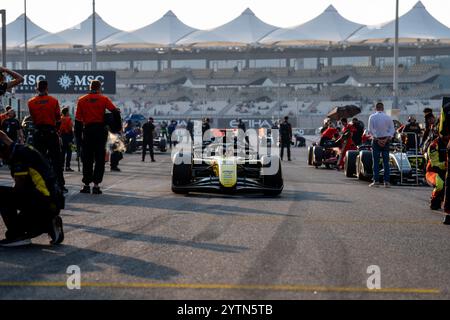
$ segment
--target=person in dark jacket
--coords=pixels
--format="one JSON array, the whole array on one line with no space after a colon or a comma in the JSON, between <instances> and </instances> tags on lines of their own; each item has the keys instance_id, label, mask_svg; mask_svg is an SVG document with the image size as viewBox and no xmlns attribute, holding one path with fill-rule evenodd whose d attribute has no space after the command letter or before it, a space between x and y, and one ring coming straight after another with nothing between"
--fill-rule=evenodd
<instances>
[{"instance_id":1,"label":"person in dark jacket","mask_svg":"<svg viewBox=\"0 0 450 320\"><path fill-rule=\"evenodd\" d=\"M423 134L421 146L423 147L425 143L428 139L431 133L432 127L435 126L436 122L436 118L433 113L433 110L430 108L426 108L423 110L425 122L425 127L424 134Z\"/></svg>"},{"instance_id":2,"label":"person in dark jacket","mask_svg":"<svg viewBox=\"0 0 450 320\"><path fill-rule=\"evenodd\" d=\"M24 143L24 138L23 129L19 121L17 120L15 111L11 108L8 112L8 118L7 118L2 122L1 126L1 130L3 130L13 142Z\"/></svg>"},{"instance_id":3,"label":"person in dark jacket","mask_svg":"<svg viewBox=\"0 0 450 320\"><path fill-rule=\"evenodd\" d=\"M142 162L145 162L145 159L147 151L147 146L149 149L152 163L153 162L155 162L154 155L154 148L153 144L154 138L154 133L155 129L154 120L151 116L143 126L142 129L143 133L143 137L142 156Z\"/></svg>"},{"instance_id":4,"label":"person in dark jacket","mask_svg":"<svg viewBox=\"0 0 450 320\"><path fill-rule=\"evenodd\" d=\"M360 146L362 143L362 138L364 133L365 127L364 123L358 119L357 118L353 118L352 121L352 125L354 129L353 137L353 141L356 146Z\"/></svg>"},{"instance_id":5,"label":"person in dark jacket","mask_svg":"<svg viewBox=\"0 0 450 320\"><path fill-rule=\"evenodd\" d=\"M283 160L284 154L284 150L286 147L287 151L288 161L291 161L291 151L290 149L292 141L292 127L288 120L289 120L289 116L285 116L284 120L280 125L280 135L281 149L280 156L281 160Z\"/></svg>"},{"instance_id":6,"label":"person in dark jacket","mask_svg":"<svg viewBox=\"0 0 450 320\"><path fill-rule=\"evenodd\" d=\"M202 122L202 135L205 139L205 133L212 128L210 126L210 122L209 118L204 118Z\"/></svg>"},{"instance_id":7,"label":"person in dark jacket","mask_svg":"<svg viewBox=\"0 0 450 320\"><path fill-rule=\"evenodd\" d=\"M408 150L416 150L416 146L418 150L418 148L420 144L420 135L422 130L421 129L414 116L410 116L406 125L399 129L399 132L405 134L406 136L406 146Z\"/></svg>"},{"instance_id":8,"label":"person in dark jacket","mask_svg":"<svg viewBox=\"0 0 450 320\"><path fill-rule=\"evenodd\" d=\"M172 148L172 146L174 143L172 141L172 135L175 131L178 124L177 121L173 120L171 120L171 122L168 127L168 140L170 148Z\"/></svg>"},{"instance_id":9,"label":"person in dark jacket","mask_svg":"<svg viewBox=\"0 0 450 320\"><path fill-rule=\"evenodd\" d=\"M190 135L192 140L194 139L194 124L192 120L190 119L187 120L186 130L188 131Z\"/></svg>"},{"instance_id":10,"label":"person in dark jacket","mask_svg":"<svg viewBox=\"0 0 450 320\"><path fill-rule=\"evenodd\" d=\"M246 130L246 126L244 122L243 123L242 119L238 119L238 129L241 129L245 134Z\"/></svg>"}]
</instances>

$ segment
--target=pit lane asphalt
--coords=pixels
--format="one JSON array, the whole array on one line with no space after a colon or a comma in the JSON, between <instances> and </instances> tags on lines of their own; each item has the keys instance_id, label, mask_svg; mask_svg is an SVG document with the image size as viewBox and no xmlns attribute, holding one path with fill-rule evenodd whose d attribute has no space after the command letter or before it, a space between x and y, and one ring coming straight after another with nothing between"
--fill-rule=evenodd
<instances>
[{"instance_id":1,"label":"pit lane asphalt","mask_svg":"<svg viewBox=\"0 0 450 320\"><path fill-rule=\"evenodd\" d=\"M175 195L170 190L170 154L156 156L157 163L141 163L138 155L128 156L121 162L122 173L107 172L103 186L105 194L100 196L78 194L81 178L78 172L65 175L70 191L67 201L67 208L62 215L65 224L66 240L62 246L50 247L46 236L34 239L31 247L16 249L0 249L0 299L349 299L410 299L448 299L450 286L450 228L440 224L443 214L430 212L427 201L432 189L425 187L394 187L390 189L369 189L368 184L345 178L343 174L335 171L311 168L306 165L306 149L295 149L293 163L283 162L285 189L280 198L266 198L258 196L232 196L203 194ZM81 268L82 290L68 290L65 285L67 279L66 268L74 264ZM366 284L369 276L367 270L370 265L380 266L382 292L368 292ZM10 184L6 168L0 170L0 184ZM0 222L0 234L5 231Z\"/></svg>"}]
</instances>

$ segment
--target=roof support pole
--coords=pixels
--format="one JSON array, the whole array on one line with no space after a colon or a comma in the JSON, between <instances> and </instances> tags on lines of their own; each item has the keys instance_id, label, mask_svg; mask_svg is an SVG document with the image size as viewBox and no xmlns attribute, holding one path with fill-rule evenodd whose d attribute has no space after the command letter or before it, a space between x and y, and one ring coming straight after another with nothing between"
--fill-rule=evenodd
<instances>
[{"instance_id":1,"label":"roof support pole","mask_svg":"<svg viewBox=\"0 0 450 320\"><path fill-rule=\"evenodd\" d=\"M394 55L394 66L393 71L394 69L393 90L393 109L398 109L399 107L399 80L398 73L399 51L399 0L396 0L396 9L395 30L395 34Z\"/></svg>"},{"instance_id":2,"label":"roof support pole","mask_svg":"<svg viewBox=\"0 0 450 320\"><path fill-rule=\"evenodd\" d=\"M92 24L92 55L91 70L95 71L97 68L97 60L96 53L97 55L96 40L96 15L95 0L93 0L92 3L93 7Z\"/></svg>"},{"instance_id":3,"label":"roof support pole","mask_svg":"<svg viewBox=\"0 0 450 320\"><path fill-rule=\"evenodd\" d=\"M28 48L27 21L27 0L24 0L24 61L23 68L24 70L28 70Z\"/></svg>"},{"instance_id":4,"label":"roof support pole","mask_svg":"<svg viewBox=\"0 0 450 320\"><path fill-rule=\"evenodd\" d=\"M6 58L6 10L2 9L0 12L2 20L2 64L5 68L7 63Z\"/></svg>"}]
</instances>

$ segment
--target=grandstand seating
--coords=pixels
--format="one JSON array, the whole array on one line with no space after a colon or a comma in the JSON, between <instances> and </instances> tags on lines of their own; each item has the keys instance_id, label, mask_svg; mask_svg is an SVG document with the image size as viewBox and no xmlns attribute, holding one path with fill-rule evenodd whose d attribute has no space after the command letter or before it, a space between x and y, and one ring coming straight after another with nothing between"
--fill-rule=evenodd
<instances>
[{"instance_id":1,"label":"grandstand seating","mask_svg":"<svg viewBox=\"0 0 450 320\"><path fill-rule=\"evenodd\" d=\"M372 112L374 103L380 100L385 102L386 110L392 109L392 80L393 66L378 67L372 66L328 66L320 70L304 69L296 70L290 67L274 68L252 68L239 71L235 68L213 70L209 69L168 69L160 71L117 71L117 94L111 97L116 105L126 113L137 112L147 116L159 116L164 117L177 116L181 117L196 116L225 116L230 117L296 115L307 116L324 116L334 107L339 105L354 104L360 106L365 115ZM422 80L410 83L401 82L399 92L403 114L418 114L427 106L431 106L436 112L440 106L440 100L430 100L444 92L438 84L426 82L428 77L434 77L434 73L439 74L440 66L436 64L419 64L400 68L400 80L410 77ZM60 104L75 109L76 97L69 95L59 95ZM332 83L338 79L346 76L353 77L357 82L362 81L358 86ZM248 84L265 77L270 78L275 85L266 87ZM196 86L192 88L170 83L183 77L190 79ZM291 79L302 79L297 83ZM378 82L381 78L386 81Z\"/></svg>"}]
</instances>

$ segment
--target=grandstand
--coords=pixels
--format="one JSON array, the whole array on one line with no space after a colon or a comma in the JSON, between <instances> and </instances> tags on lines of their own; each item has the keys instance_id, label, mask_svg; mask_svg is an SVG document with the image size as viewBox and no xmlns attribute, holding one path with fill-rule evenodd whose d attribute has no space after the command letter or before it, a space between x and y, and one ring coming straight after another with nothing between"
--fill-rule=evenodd
<instances>
[{"instance_id":1,"label":"grandstand","mask_svg":"<svg viewBox=\"0 0 450 320\"><path fill-rule=\"evenodd\" d=\"M353 103L363 109L363 120L370 113L375 102L383 100L389 110L392 106L393 52L392 40L393 30L392 22L376 28L357 24L342 17L334 7L330 6L322 14L308 22L291 28L278 28L262 21L248 8L240 16L226 24L210 30L197 30L184 24L171 10L159 20L132 32L123 32L109 25L98 16L97 22L98 38L97 69L117 71L117 94L111 98L126 113L137 113L162 119L207 116L213 118L277 118L289 114L299 126L317 126L332 107ZM401 119L410 114L420 115L424 106L431 106L437 111L440 99L450 91L450 29L430 15L422 3L418 2L412 9L400 18L400 49L399 70ZM91 70L89 37L92 26L92 16L75 28L70 28L53 35L29 21L29 69ZM14 21L7 25L8 67L20 70L23 66L23 15ZM59 97L62 104L73 108L77 97L65 95Z\"/></svg>"}]
</instances>

